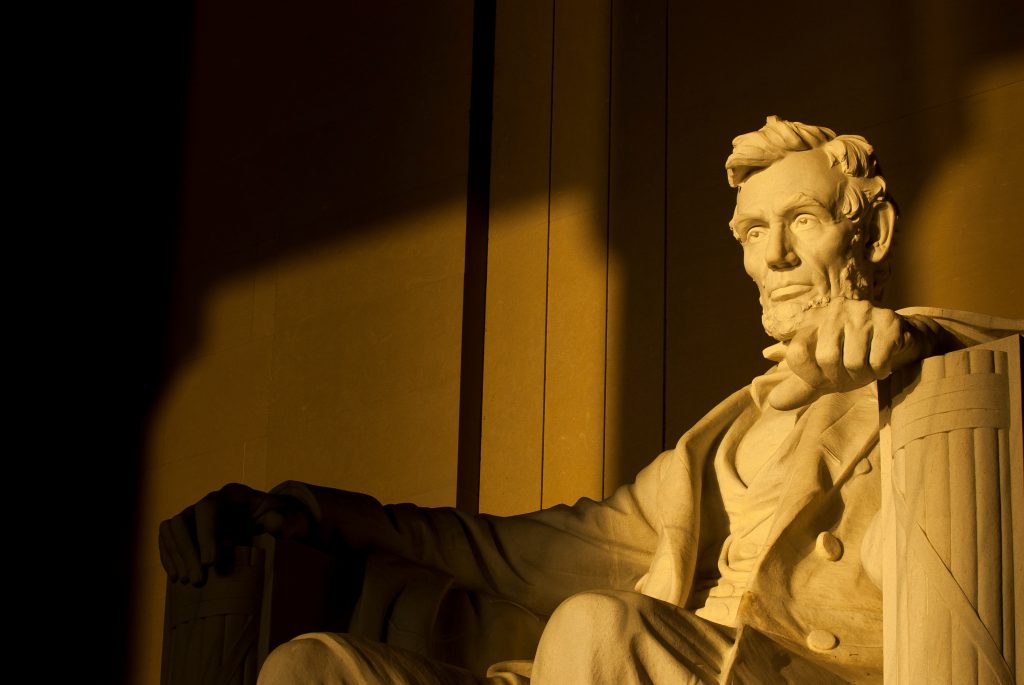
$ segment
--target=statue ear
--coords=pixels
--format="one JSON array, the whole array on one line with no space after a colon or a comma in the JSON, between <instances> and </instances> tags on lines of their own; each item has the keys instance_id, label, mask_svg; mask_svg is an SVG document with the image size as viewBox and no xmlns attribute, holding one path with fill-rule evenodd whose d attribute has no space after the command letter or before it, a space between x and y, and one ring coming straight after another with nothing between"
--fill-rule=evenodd
<instances>
[{"instance_id":1,"label":"statue ear","mask_svg":"<svg viewBox=\"0 0 1024 685\"><path fill-rule=\"evenodd\" d=\"M896 216L895 208L890 202L886 201L875 206L872 211L869 242L865 245L866 255L869 261L877 264L885 260L892 246Z\"/></svg>"}]
</instances>

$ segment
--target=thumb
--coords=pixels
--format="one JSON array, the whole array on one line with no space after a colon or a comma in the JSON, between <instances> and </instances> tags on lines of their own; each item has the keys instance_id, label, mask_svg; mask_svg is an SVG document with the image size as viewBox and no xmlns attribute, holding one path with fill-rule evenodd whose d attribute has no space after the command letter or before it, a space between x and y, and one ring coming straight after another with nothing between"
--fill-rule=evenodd
<instances>
[{"instance_id":1,"label":"thumb","mask_svg":"<svg viewBox=\"0 0 1024 685\"><path fill-rule=\"evenodd\" d=\"M281 512L277 510L268 510L258 516L255 520L256 527L263 532L276 536L283 530L285 523L285 518Z\"/></svg>"},{"instance_id":2,"label":"thumb","mask_svg":"<svg viewBox=\"0 0 1024 685\"><path fill-rule=\"evenodd\" d=\"M254 518L256 525L264 532L280 538L291 539L306 539L310 534L313 527L313 522L308 512L302 504L288 497L269 497L257 511Z\"/></svg>"},{"instance_id":3,"label":"thumb","mask_svg":"<svg viewBox=\"0 0 1024 685\"><path fill-rule=\"evenodd\" d=\"M795 409L809 404L821 396L822 392L795 374L793 374L784 380L769 393L767 400L769 405L777 410L784 411Z\"/></svg>"}]
</instances>

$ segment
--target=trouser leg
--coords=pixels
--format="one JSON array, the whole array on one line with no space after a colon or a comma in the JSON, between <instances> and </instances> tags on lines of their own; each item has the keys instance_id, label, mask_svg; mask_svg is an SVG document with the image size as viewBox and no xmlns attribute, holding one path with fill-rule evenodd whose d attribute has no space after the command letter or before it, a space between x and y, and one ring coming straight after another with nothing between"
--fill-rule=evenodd
<instances>
[{"instance_id":1,"label":"trouser leg","mask_svg":"<svg viewBox=\"0 0 1024 685\"><path fill-rule=\"evenodd\" d=\"M479 685L484 682L465 670L437 662L409 651L348 635L329 633L310 633L296 638L278 647L269 655L260 672L257 685Z\"/></svg>"},{"instance_id":2,"label":"trouser leg","mask_svg":"<svg viewBox=\"0 0 1024 685\"><path fill-rule=\"evenodd\" d=\"M676 685L717 685L725 656L733 644L733 630L704 620L683 609L635 592L595 591L572 596L558 607L545 628L534 662L531 683L535 685L600 685L648 685L652 683L672 683Z\"/></svg>"}]
</instances>

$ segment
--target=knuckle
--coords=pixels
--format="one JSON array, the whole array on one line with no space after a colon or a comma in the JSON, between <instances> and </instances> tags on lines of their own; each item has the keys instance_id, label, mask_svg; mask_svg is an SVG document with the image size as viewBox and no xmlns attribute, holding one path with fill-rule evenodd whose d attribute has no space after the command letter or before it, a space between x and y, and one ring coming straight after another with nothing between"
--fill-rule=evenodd
<instances>
[{"instance_id":1,"label":"knuckle","mask_svg":"<svg viewBox=\"0 0 1024 685\"><path fill-rule=\"evenodd\" d=\"M884 340L873 346L871 352L869 362L873 371L877 374L886 373L896 347L895 342L890 340Z\"/></svg>"},{"instance_id":2,"label":"knuckle","mask_svg":"<svg viewBox=\"0 0 1024 685\"><path fill-rule=\"evenodd\" d=\"M851 352L844 356L844 365L847 370L853 373L858 373L864 371L866 364L863 354L855 354Z\"/></svg>"},{"instance_id":3,"label":"knuckle","mask_svg":"<svg viewBox=\"0 0 1024 685\"><path fill-rule=\"evenodd\" d=\"M847 338L847 343L845 347L843 361L845 368L852 371L864 369L866 362L866 354L867 344L863 337L859 336L851 339Z\"/></svg>"},{"instance_id":4,"label":"knuckle","mask_svg":"<svg viewBox=\"0 0 1024 685\"><path fill-rule=\"evenodd\" d=\"M787 353L787 360L791 366L803 366L809 363L812 357L810 349L806 340L793 340Z\"/></svg>"},{"instance_id":5,"label":"knuckle","mask_svg":"<svg viewBox=\"0 0 1024 685\"><path fill-rule=\"evenodd\" d=\"M819 344L815 352L815 358L819 365L823 366L834 366L838 364L839 358L839 349L837 345L828 344L824 345Z\"/></svg>"},{"instance_id":6,"label":"knuckle","mask_svg":"<svg viewBox=\"0 0 1024 685\"><path fill-rule=\"evenodd\" d=\"M872 323L877 331L884 335L895 337L899 335L901 328L901 321L900 317L890 310L880 310L882 315L874 317Z\"/></svg>"}]
</instances>

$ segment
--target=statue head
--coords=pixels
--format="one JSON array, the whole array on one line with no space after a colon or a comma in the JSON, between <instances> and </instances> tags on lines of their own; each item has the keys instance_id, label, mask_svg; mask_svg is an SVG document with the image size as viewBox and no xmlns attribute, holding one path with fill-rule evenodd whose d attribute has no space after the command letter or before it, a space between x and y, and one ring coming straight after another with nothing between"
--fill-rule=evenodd
<instances>
[{"instance_id":1,"label":"statue head","mask_svg":"<svg viewBox=\"0 0 1024 685\"><path fill-rule=\"evenodd\" d=\"M772 115L760 130L735 137L726 166L730 186L738 188L736 206L730 227L743 248L745 269L758 286L766 333L779 340L789 340L801 326L807 311L825 306L836 297L879 301L886 278L896 213L871 145L862 136L838 135L830 129L781 120Z\"/></svg>"}]
</instances>

